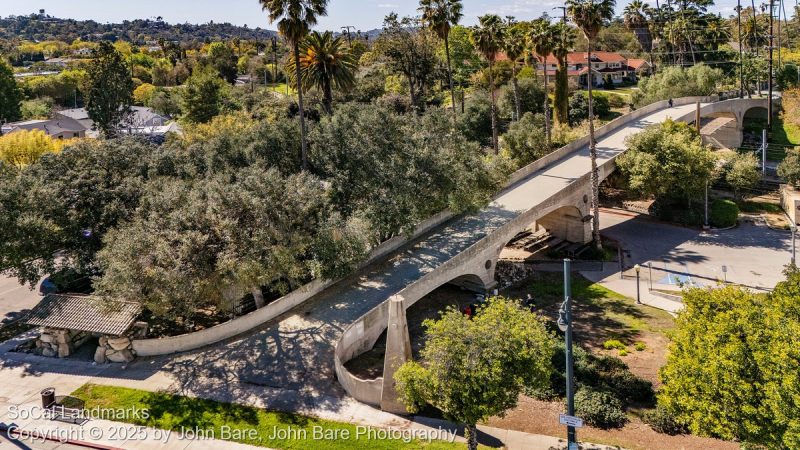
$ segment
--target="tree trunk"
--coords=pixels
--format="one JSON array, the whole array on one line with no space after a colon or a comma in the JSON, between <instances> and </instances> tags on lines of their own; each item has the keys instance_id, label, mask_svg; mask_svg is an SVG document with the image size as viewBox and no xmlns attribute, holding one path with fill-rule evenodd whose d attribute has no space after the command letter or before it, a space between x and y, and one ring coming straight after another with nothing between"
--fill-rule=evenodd
<instances>
[{"instance_id":1,"label":"tree trunk","mask_svg":"<svg viewBox=\"0 0 800 450\"><path fill-rule=\"evenodd\" d=\"M512 67L512 77L513 87L515 106L516 119L517 121L521 119L521 104L519 92L519 88L516 69L516 63Z\"/></svg>"},{"instance_id":2,"label":"tree trunk","mask_svg":"<svg viewBox=\"0 0 800 450\"><path fill-rule=\"evenodd\" d=\"M325 111L328 115L332 115L333 111L332 110L332 101L333 103L332 94L332 88L330 80L326 80L324 84L324 93L323 102Z\"/></svg>"},{"instance_id":3,"label":"tree trunk","mask_svg":"<svg viewBox=\"0 0 800 450\"><path fill-rule=\"evenodd\" d=\"M587 52L589 69L588 74L589 78L588 97L589 131L589 145L591 165L591 196L593 239L598 250L602 249L599 224L599 172L597 162L597 153L594 126L593 103L592 91L593 87L592 58L592 40L588 38L588 43Z\"/></svg>"},{"instance_id":4,"label":"tree trunk","mask_svg":"<svg viewBox=\"0 0 800 450\"><path fill-rule=\"evenodd\" d=\"M304 108L302 88L301 78L302 72L301 72L299 43L295 42L293 45L293 49L295 61L296 75L296 86L298 94L298 104L301 128L301 148L302 170L305 171L308 169L307 153L307 135L306 123L304 113Z\"/></svg>"},{"instance_id":5,"label":"tree trunk","mask_svg":"<svg viewBox=\"0 0 800 450\"><path fill-rule=\"evenodd\" d=\"M568 102L569 92L567 66L565 58L559 58L558 63L558 69L556 73L556 83L554 95L554 99L556 114L556 122L563 124L568 124Z\"/></svg>"},{"instance_id":6,"label":"tree trunk","mask_svg":"<svg viewBox=\"0 0 800 450\"><path fill-rule=\"evenodd\" d=\"M491 103L491 112L492 140L492 144L495 154L499 154L498 136L495 93L493 74L493 64L490 60L489 67L489 84Z\"/></svg>"},{"instance_id":7,"label":"tree trunk","mask_svg":"<svg viewBox=\"0 0 800 450\"><path fill-rule=\"evenodd\" d=\"M260 287L254 287L251 291L255 301L256 308L259 309L264 307L266 303L261 289Z\"/></svg>"},{"instance_id":8,"label":"tree trunk","mask_svg":"<svg viewBox=\"0 0 800 450\"><path fill-rule=\"evenodd\" d=\"M477 427L474 425L465 425L465 437L467 441L467 446L468 450L478 450L477 433Z\"/></svg>"},{"instance_id":9,"label":"tree trunk","mask_svg":"<svg viewBox=\"0 0 800 450\"><path fill-rule=\"evenodd\" d=\"M550 147L551 143L551 133L549 99L547 66L545 60L544 83L544 110L545 122L546 140L548 148Z\"/></svg>"},{"instance_id":10,"label":"tree trunk","mask_svg":"<svg viewBox=\"0 0 800 450\"><path fill-rule=\"evenodd\" d=\"M449 34L445 34L445 45L447 65L448 79L451 96L452 108L454 115L456 114L456 101L451 65L451 60L449 48Z\"/></svg>"},{"instance_id":11,"label":"tree trunk","mask_svg":"<svg viewBox=\"0 0 800 450\"><path fill-rule=\"evenodd\" d=\"M411 106L414 111L418 112L417 98L416 95L412 78L409 74L407 77L409 85L409 93L411 102Z\"/></svg>"}]
</instances>

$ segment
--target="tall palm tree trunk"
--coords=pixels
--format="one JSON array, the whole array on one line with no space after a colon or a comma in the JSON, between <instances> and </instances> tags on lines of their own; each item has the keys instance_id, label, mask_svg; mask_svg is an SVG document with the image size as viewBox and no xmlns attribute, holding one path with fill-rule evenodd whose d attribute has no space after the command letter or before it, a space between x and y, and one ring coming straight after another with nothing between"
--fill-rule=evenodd
<instances>
[{"instance_id":1,"label":"tall palm tree trunk","mask_svg":"<svg viewBox=\"0 0 800 450\"><path fill-rule=\"evenodd\" d=\"M448 77L449 86L451 95L452 109L454 116L456 113L456 99L455 95L454 84L452 75L451 60L449 45L449 34L446 34L444 40L446 53L446 57Z\"/></svg>"},{"instance_id":2,"label":"tall palm tree trunk","mask_svg":"<svg viewBox=\"0 0 800 450\"><path fill-rule=\"evenodd\" d=\"M330 76L324 81L324 85L323 89L324 93L323 99L323 103L325 111L328 115L332 115L333 111L332 110L332 104L333 100L332 95L332 86Z\"/></svg>"},{"instance_id":3,"label":"tall palm tree trunk","mask_svg":"<svg viewBox=\"0 0 800 450\"><path fill-rule=\"evenodd\" d=\"M548 81L547 66L545 60L544 83L544 112L545 120L546 140L548 148L550 147L551 143L551 134L550 113L549 102Z\"/></svg>"},{"instance_id":4,"label":"tall palm tree trunk","mask_svg":"<svg viewBox=\"0 0 800 450\"><path fill-rule=\"evenodd\" d=\"M519 91L519 86L517 77L516 62L512 66L512 81L514 97L516 118L517 121L521 119L521 103Z\"/></svg>"},{"instance_id":5,"label":"tall palm tree trunk","mask_svg":"<svg viewBox=\"0 0 800 450\"><path fill-rule=\"evenodd\" d=\"M591 200L592 214L593 239L597 248L601 251L602 245L600 236L599 219L599 172L597 162L597 154L594 125L593 102L593 98L592 94L594 81L592 70L592 40L589 38L587 47L588 65L589 69L588 98L589 132L589 145L591 165L591 173L590 177L592 202Z\"/></svg>"},{"instance_id":6,"label":"tall palm tree trunk","mask_svg":"<svg viewBox=\"0 0 800 450\"><path fill-rule=\"evenodd\" d=\"M295 60L296 76L296 86L298 94L298 104L301 129L301 148L302 170L305 171L308 169L307 153L307 134L306 123L304 113L304 107L302 87L301 78L302 74L300 60L300 55L299 42L293 42L293 51Z\"/></svg>"},{"instance_id":7,"label":"tall palm tree trunk","mask_svg":"<svg viewBox=\"0 0 800 450\"><path fill-rule=\"evenodd\" d=\"M496 104L494 84L493 69L493 64L491 61L489 64L489 84L491 103L491 112L492 140L492 144L495 154L499 154L498 135L497 123Z\"/></svg>"}]
</instances>

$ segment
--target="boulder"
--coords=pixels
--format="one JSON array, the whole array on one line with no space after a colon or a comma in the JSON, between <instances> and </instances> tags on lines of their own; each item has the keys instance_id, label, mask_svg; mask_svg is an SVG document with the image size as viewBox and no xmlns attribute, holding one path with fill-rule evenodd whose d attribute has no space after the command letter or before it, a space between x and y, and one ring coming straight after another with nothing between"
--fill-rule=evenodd
<instances>
[{"instance_id":1,"label":"boulder","mask_svg":"<svg viewBox=\"0 0 800 450\"><path fill-rule=\"evenodd\" d=\"M55 357L56 355L56 351L55 351L49 347L44 347L42 350L42 356L49 357Z\"/></svg>"},{"instance_id":2,"label":"boulder","mask_svg":"<svg viewBox=\"0 0 800 450\"><path fill-rule=\"evenodd\" d=\"M58 347L57 353L59 358L63 358L68 357L71 353L71 347L69 344L63 343L59 343L57 349Z\"/></svg>"},{"instance_id":3,"label":"boulder","mask_svg":"<svg viewBox=\"0 0 800 450\"><path fill-rule=\"evenodd\" d=\"M126 337L118 337L116 338L108 338L107 342L108 346L115 350L119 350L118 351L127 349L131 344L130 339Z\"/></svg>"},{"instance_id":4,"label":"boulder","mask_svg":"<svg viewBox=\"0 0 800 450\"><path fill-rule=\"evenodd\" d=\"M106 353L106 357L107 357L109 361L114 362L122 363L123 362L128 362L133 361L134 357L132 353L126 349L124 350L118 351L111 353Z\"/></svg>"},{"instance_id":5,"label":"boulder","mask_svg":"<svg viewBox=\"0 0 800 450\"><path fill-rule=\"evenodd\" d=\"M39 338L42 342L46 343L50 343L54 341L54 339L52 335L48 334L43 332L40 336Z\"/></svg>"},{"instance_id":6,"label":"boulder","mask_svg":"<svg viewBox=\"0 0 800 450\"><path fill-rule=\"evenodd\" d=\"M95 352L94 359L95 363L101 364L106 363L107 359L106 358L106 347L102 346L98 346L98 347Z\"/></svg>"},{"instance_id":7,"label":"boulder","mask_svg":"<svg viewBox=\"0 0 800 450\"><path fill-rule=\"evenodd\" d=\"M104 335L99 337L98 342L100 347L106 347L107 345L108 340L108 336L107 336Z\"/></svg>"}]
</instances>

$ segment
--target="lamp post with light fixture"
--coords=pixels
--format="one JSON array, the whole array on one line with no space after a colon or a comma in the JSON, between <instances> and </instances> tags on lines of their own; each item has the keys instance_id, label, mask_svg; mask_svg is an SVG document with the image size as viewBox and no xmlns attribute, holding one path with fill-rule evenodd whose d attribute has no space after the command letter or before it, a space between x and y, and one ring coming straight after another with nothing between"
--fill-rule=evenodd
<instances>
[{"instance_id":1,"label":"lamp post with light fixture","mask_svg":"<svg viewBox=\"0 0 800 450\"><path fill-rule=\"evenodd\" d=\"M637 304L641 304L640 295L640 276L641 266L637 263L634 268L636 273L636 287L637 287L636 291L637 295L636 298L636 302Z\"/></svg>"}]
</instances>

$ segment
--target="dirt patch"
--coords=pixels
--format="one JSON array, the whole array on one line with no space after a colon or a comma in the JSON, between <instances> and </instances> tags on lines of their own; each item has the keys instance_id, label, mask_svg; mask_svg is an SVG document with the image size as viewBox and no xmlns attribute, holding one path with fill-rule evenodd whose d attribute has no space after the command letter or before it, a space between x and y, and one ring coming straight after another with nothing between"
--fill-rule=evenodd
<instances>
[{"instance_id":1,"label":"dirt patch","mask_svg":"<svg viewBox=\"0 0 800 450\"><path fill-rule=\"evenodd\" d=\"M615 445L631 450L739 450L739 445L735 443L688 435L671 436L655 432L635 416L626 426L620 429L604 430L591 427L581 428L578 432L579 440L600 444ZM487 422L490 426L558 437L566 439L566 429L558 421L559 414L564 412L564 405L560 402L544 402L522 396L519 401L518 407L510 411L502 418L494 417Z\"/></svg>"}]
</instances>

